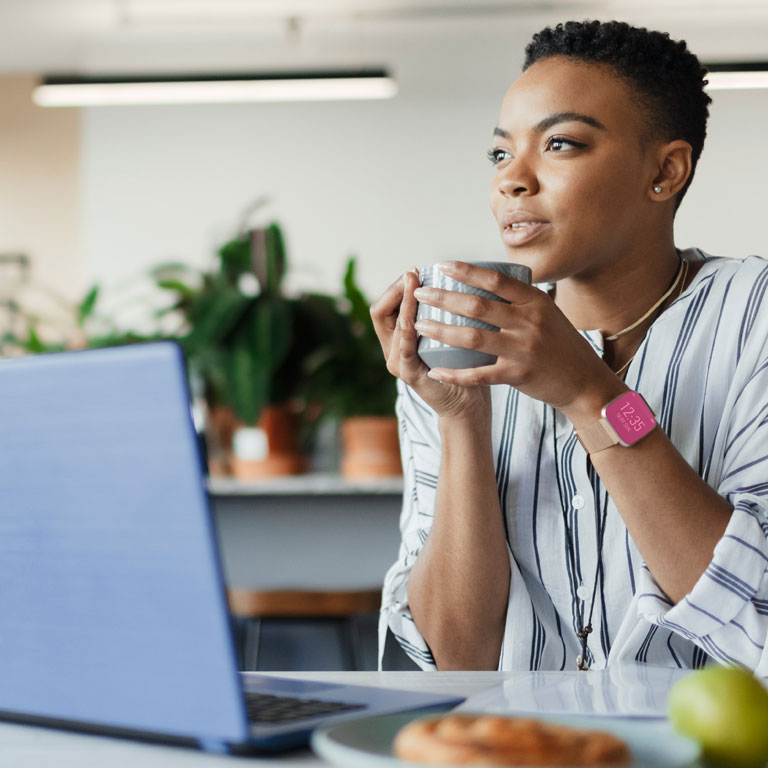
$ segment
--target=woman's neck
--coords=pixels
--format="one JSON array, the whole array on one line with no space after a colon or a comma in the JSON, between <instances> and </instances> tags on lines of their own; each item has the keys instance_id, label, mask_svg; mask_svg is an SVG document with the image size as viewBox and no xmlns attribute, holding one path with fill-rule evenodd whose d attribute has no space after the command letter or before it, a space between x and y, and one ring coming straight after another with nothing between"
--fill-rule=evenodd
<instances>
[{"instance_id":1,"label":"woman's neck","mask_svg":"<svg viewBox=\"0 0 768 768\"><path fill-rule=\"evenodd\" d=\"M556 304L576 328L583 330L600 330L607 336L618 333L644 315L670 287L679 269L680 261L673 244L669 247L640 257L616 259L610 269L602 270L586 277L573 276L557 282L555 293Z\"/></svg>"}]
</instances>

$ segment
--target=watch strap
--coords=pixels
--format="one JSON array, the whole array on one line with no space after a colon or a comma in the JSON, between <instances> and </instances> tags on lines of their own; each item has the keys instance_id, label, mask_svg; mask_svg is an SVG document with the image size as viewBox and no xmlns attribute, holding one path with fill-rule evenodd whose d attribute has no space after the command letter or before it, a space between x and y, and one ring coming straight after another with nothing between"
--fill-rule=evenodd
<instances>
[{"instance_id":1,"label":"watch strap","mask_svg":"<svg viewBox=\"0 0 768 768\"><path fill-rule=\"evenodd\" d=\"M577 438L588 454L592 454L601 451L619 443L620 442L616 432L604 416L591 425L582 429L573 431Z\"/></svg>"}]
</instances>

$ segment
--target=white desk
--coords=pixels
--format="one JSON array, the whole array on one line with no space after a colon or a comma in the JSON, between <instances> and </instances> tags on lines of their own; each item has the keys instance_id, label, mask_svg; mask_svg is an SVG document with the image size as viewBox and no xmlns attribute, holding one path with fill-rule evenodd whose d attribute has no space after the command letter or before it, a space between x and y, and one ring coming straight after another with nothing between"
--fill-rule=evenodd
<instances>
[{"instance_id":1,"label":"white desk","mask_svg":"<svg viewBox=\"0 0 768 768\"><path fill-rule=\"evenodd\" d=\"M133 741L79 734L36 727L0 723L0 766L17 768L182 768L235 768L239 765L271 766L328 765L307 750L276 756L247 758L212 755L188 749L151 745ZM280 676L408 689L413 689L466 696L476 693L506 678L510 673L488 672L383 672L315 672L291 673L276 673Z\"/></svg>"}]
</instances>

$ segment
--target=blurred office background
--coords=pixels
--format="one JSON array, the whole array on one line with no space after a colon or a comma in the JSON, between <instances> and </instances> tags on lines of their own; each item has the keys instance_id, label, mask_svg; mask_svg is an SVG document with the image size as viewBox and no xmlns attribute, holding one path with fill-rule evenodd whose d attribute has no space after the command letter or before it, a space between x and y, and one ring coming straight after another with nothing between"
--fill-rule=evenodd
<instances>
[{"instance_id":1,"label":"blurred office background","mask_svg":"<svg viewBox=\"0 0 768 768\"><path fill-rule=\"evenodd\" d=\"M484 156L504 90L520 69L523 48L532 33L544 25L571 18L618 18L682 36L704 62L768 60L768 5L762 0L550 0L49 0L0 0L0 252L28 253L33 274L72 298L96 281L108 288L134 279L150 265L169 259L207 264L214 248L233 234L246 207L262 195L271 202L252 217L255 224L277 217L286 231L291 267L289 287L337 290L348 255L358 255L358 280L366 293L374 297L404 268L445 258L502 258L503 253L487 201L491 169ZM30 92L41 75L306 70L386 66L400 87L396 98L380 101L107 107L47 109L32 105ZM766 199L762 126L768 122L768 90L714 91L709 136L696 181L678 215L677 234L680 246L699 245L717 254L767 253L763 218Z\"/></svg>"},{"instance_id":2,"label":"blurred office background","mask_svg":"<svg viewBox=\"0 0 768 768\"><path fill-rule=\"evenodd\" d=\"M704 63L768 62L768 4L763 0L171 0L0 0L0 332L3 304L19 299L23 279L45 286L72 303L81 300L93 283L102 286L101 302L140 325L147 306L148 268L166 260L210 267L216 249L245 226L261 227L274 218L283 226L290 259L285 291L318 290L338 295L347 258L356 254L359 286L373 299L404 269L446 258L494 259L505 258L487 200L492 170L485 156L505 89L519 73L525 44L543 26L572 18L622 19L685 38ZM261 668L374 667L377 589L397 550L401 484L392 477L380 485L355 488L336 481L243 489L224 484L212 487L228 586L253 590L310 589L336 593L355 589L355 605L318 640L322 626L313 621L293 633L282 619L263 626ZM33 105L32 92L43 75L126 75L355 69L385 66L399 86L394 99L367 101L49 108ZM764 223L766 163L762 135L768 120L768 89L713 91L709 135L696 179L677 217L677 243L724 255L768 254ZM269 202L247 215L248 207L262 198ZM32 291L25 301L42 301L45 293ZM409 665L395 655L388 666ZM350 625L346 615L362 617Z\"/></svg>"}]
</instances>

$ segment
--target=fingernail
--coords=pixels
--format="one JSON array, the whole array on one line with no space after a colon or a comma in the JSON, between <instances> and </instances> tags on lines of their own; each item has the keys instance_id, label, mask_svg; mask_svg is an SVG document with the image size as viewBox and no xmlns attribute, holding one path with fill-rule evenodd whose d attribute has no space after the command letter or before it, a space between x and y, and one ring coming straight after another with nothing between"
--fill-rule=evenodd
<instances>
[{"instance_id":1,"label":"fingernail","mask_svg":"<svg viewBox=\"0 0 768 768\"><path fill-rule=\"evenodd\" d=\"M440 262L438 266L441 272L446 273L451 273L456 271L456 263L452 261L446 261L444 262Z\"/></svg>"},{"instance_id":2,"label":"fingernail","mask_svg":"<svg viewBox=\"0 0 768 768\"><path fill-rule=\"evenodd\" d=\"M422 333L426 333L430 328L430 324L422 320L419 320L414 323L414 327L418 332Z\"/></svg>"},{"instance_id":3,"label":"fingernail","mask_svg":"<svg viewBox=\"0 0 768 768\"><path fill-rule=\"evenodd\" d=\"M415 298L420 299L424 299L428 298L429 294L429 290L423 287L419 287L414 290L413 294Z\"/></svg>"},{"instance_id":4,"label":"fingernail","mask_svg":"<svg viewBox=\"0 0 768 768\"><path fill-rule=\"evenodd\" d=\"M433 370L431 370L427 372L427 376L432 379L438 381L442 382L443 381L443 377L441 373L437 371Z\"/></svg>"}]
</instances>

